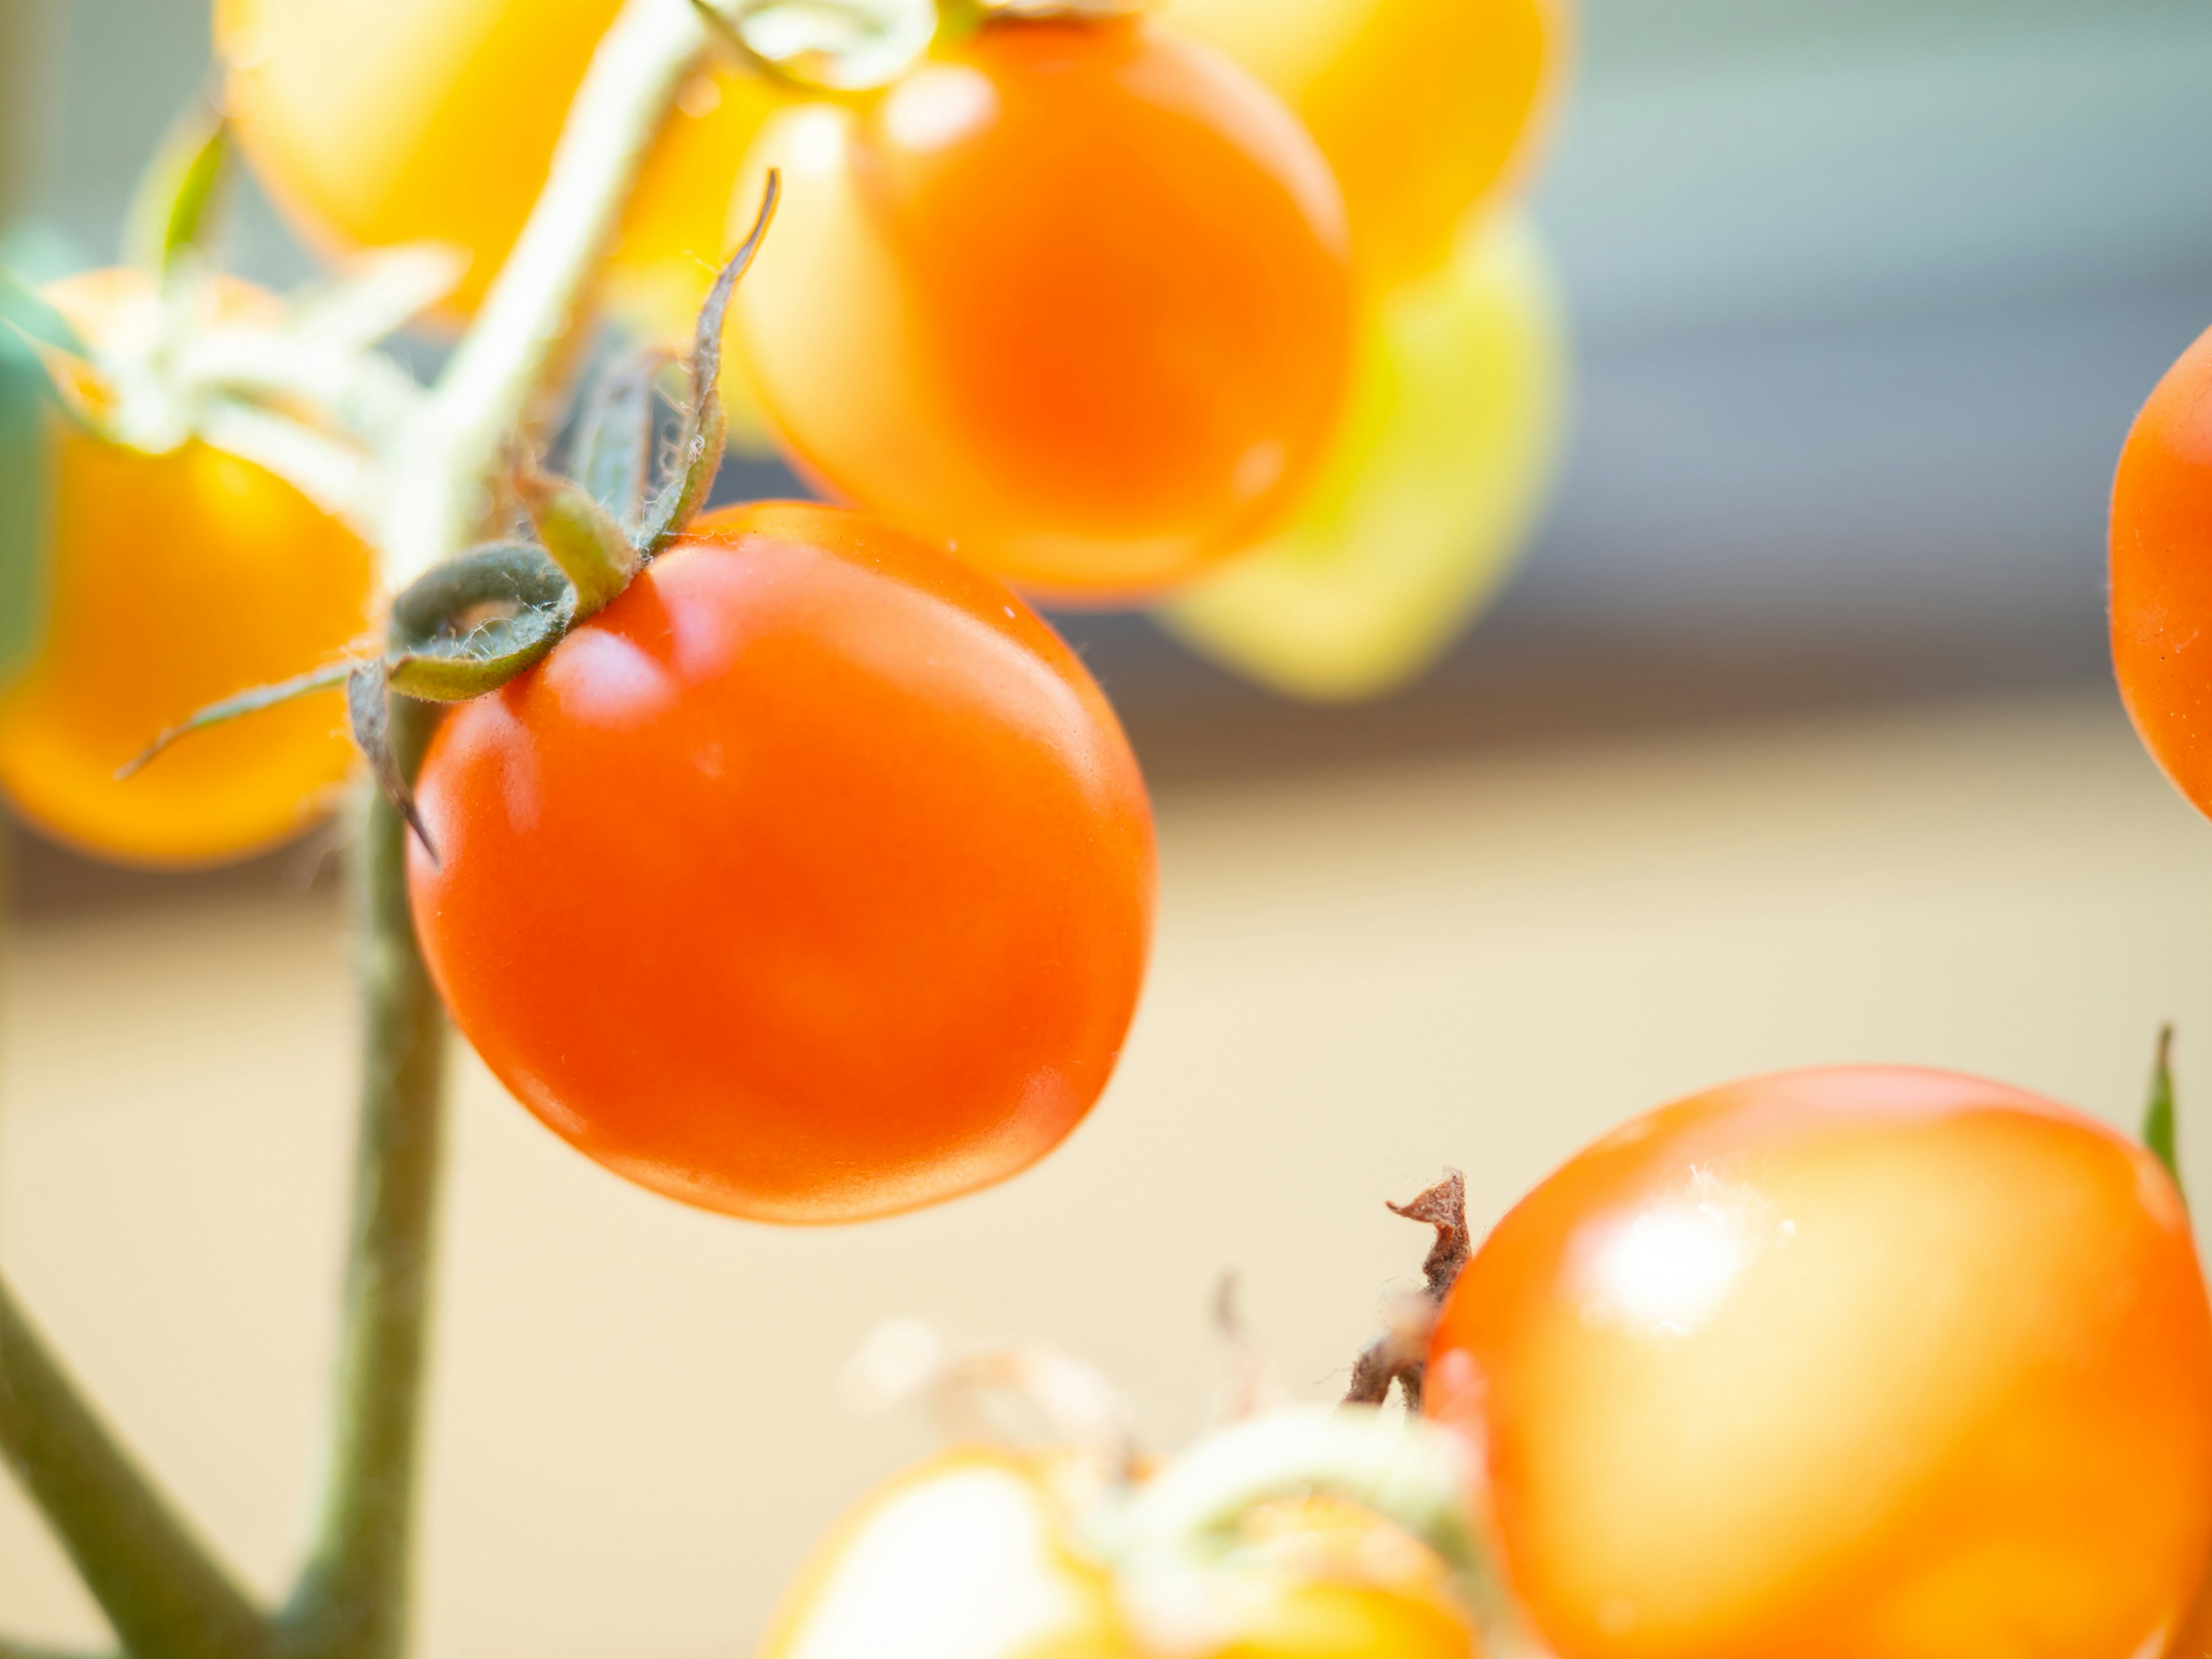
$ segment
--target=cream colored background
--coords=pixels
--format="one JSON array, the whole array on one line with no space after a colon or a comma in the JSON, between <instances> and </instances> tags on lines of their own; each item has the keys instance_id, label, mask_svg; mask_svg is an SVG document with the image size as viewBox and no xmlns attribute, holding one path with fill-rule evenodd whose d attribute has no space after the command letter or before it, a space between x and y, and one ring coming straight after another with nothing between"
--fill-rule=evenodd
<instances>
[{"instance_id":1,"label":"cream colored background","mask_svg":"<svg viewBox=\"0 0 2212 1659\"><path fill-rule=\"evenodd\" d=\"M1160 802L1164 882L1156 969L1122 1073L1087 1127L1030 1176L952 1208L845 1231L782 1233L683 1212L631 1190L567 1152L464 1064L448 1211L421 1611L427 1659L693 1659L742 1654L806 1540L843 1502L925 1443L914 1423L854 1421L830 1391L834 1369L878 1318L914 1311L967 1334L1034 1334L1081 1351L1123 1379L1157 1444L1170 1445L1199 1421L1211 1373L1203 1304L1221 1267L1242 1269L1252 1316L1297 1384L1323 1395L1369 1328L1382 1286L1412 1277L1426 1237L1381 1209L1458 1162L1485 1218L1586 1137L1671 1095L1762 1068L1863 1058L1984 1071L2131 1121L2157 1020L2181 1021L2184 1109L2212 1099L2212 830L2170 795L2103 698L1953 708L1176 793ZM17 939L6 1012L0 1152L0 1262L115 1417L254 1583L279 1582L301 1511L329 1327L347 1139L350 1037L339 916L306 899L41 924ZM27 1510L0 1485L0 1619L13 1634L90 1641L100 1628ZM2212 1192L2212 1104L2187 1123L2199 1191Z\"/></svg>"}]
</instances>

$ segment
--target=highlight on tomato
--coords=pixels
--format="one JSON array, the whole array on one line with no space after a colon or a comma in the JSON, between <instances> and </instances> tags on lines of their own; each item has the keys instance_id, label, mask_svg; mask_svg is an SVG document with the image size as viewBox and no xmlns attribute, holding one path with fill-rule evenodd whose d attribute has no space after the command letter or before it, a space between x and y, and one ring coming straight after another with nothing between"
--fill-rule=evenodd
<instances>
[{"instance_id":1,"label":"highlight on tomato","mask_svg":"<svg viewBox=\"0 0 2212 1659\"><path fill-rule=\"evenodd\" d=\"M2207 629L2212 626L2212 330L2187 349L2154 391L2133 424L2121 454L2112 497L2109 543L2112 648L2121 694L2142 742L2178 788L2200 811L2212 815L2212 659L2206 656Z\"/></svg>"},{"instance_id":2,"label":"highlight on tomato","mask_svg":"<svg viewBox=\"0 0 2212 1659\"><path fill-rule=\"evenodd\" d=\"M2096 1121L2014 1088L1951 1073L1902 1068L1842 1067L1776 1074L1711 1091L1631 1121L1578 1154L1521 1200L1483 1243L1449 1296L1430 1349L1424 1409L1477 1448L1504 1572L1558 1659L1852 1659L2006 1653L2158 1654L2189 1607L2212 1550L2212 1315L2181 1196L2157 1158Z\"/></svg>"},{"instance_id":3,"label":"highlight on tomato","mask_svg":"<svg viewBox=\"0 0 2212 1659\"><path fill-rule=\"evenodd\" d=\"M1154 876L1151 815L1136 765L1109 706L1077 659L1042 621L1002 586L866 515L818 505L768 502L702 518L526 675L447 715L422 763L417 799L431 848L414 846L409 875L422 950L457 1024L510 1091L556 1132L609 1168L668 1196L734 1214L788 1223L855 1220L928 1204L1012 1176L1056 1146L1087 1113L1109 1077L1134 1008L1148 948Z\"/></svg>"},{"instance_id":4,"label":"highlight on tomato","mask_svg":"<svg viewBox=\"0 0 2212 1659\"><path fill-rule=\"evenodd\" d=\"M1326 161L1279 100L1219 54L1140 19L993 21L933 53L868 104L813 102L773 118L755 148L754 165L781 167L791 187L782 224L737 301L735 337L772 423L802 470L837 495L1025 588L1072 600L1117 601L1169 589L1262 536L1289 510L1321 462L1342 410L1352 313L1342 204Z\"/></svg>"},{"instance_id":5,"label":"highlight on tomato","mask_svg":"<svg viewBox=\"0 0 2212 1659\"><path fill-rule=\"evenodd\" d=\"M1361 279L1375 292L1429 275L1449 258L1462 222L1479 206L1496 204L1522 176L1565 76L1571 21L1566 0L1166 0L1164 21L1221 47L1276 91L1310 129L1343 187Z\"/></svg>"},{"instance_id":6,"label":"highlight on tomato","mask_svg":"<svg viewBox=\"0 0 2212 1659\"><path fill-rule=\"evenodd\" d=\"M47 418L41 455L46 499L45 623L31 659L0 700L0 788L23 818L52 837L111 860L184 866L240 857L293 836L319 815L353 765L339 704L330 696L299 702L254 723L217 732L126 782L115 775L165 728L239 687L313 670L368 629L376 591L372 552L339 511L246 453L265 428L237 408L212 410L209 436L184 411L117 405L100 365L148 349L161 329L163 297L153 276L118 267L64 279L44 296L85 344L90 361L56 355L78 404ZM276 301L241 283L226 283L204 293L210 323L273 320ZM143 365L123 379L160 402Z\"/></svg>"},{"instance_id":7,"label":"highlight on tomato","mask_svg":"<svg viewBox=\"0 0 2212 1659\"><path fill-rule=\"evenodd\" d=\"M1469 222L1453 260L1432 276L1404 284L1363 307L1358 373L1347 416L1326 465L1289 525L1254 550L1196 581L1158 613L1162 623L1191 645L1285 695L1323 701L1374 696L1398 687L1430 666L1510 577L1557 471L1565 432L1568 354L1563 312L1549 264L1534 228L1517 212Z\"/></svg>"}]
</instances>

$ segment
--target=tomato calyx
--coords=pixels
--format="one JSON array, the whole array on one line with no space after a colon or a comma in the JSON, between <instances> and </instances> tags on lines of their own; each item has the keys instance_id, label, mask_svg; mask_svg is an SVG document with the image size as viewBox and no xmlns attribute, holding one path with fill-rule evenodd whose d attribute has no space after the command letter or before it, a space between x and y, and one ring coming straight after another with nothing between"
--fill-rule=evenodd
<instances>
[{"instance_id":1,"label":"tomato calyx","mask_svg":"<svg viewBox=\"0 0 2212 1659\"><path fill-rule=\"evenodd\" d=\"M1151 9L1156 0L690 0L715 40L744 67L763 77L817 94L851 95L881 90L904 76L933 46L951 44L990 23L1004 21L1103 21L1135 15Z\"/></svg>"},{"instance_id":2,"label":"tomato calyx","mask_svg":"<svg viewBox=\"0 0 2212 1659\"><path fill-rule=\"evenodd\" d=\"M2166 1169L2186 1205L2179 1158L2174 1087L2171 1060L2174 1028L2169 1021L2159 1032L2140 1134L2141 1142Z\"/></svg>"},{"instance_id":3,"label":"tomato calyx","mask_svg":"<svg viewBox=\"0 0 2212 1659\"><path fill-rule=\"evenodd\" d=\"M117 775L131 776L181 738L320 690L345 685L352 732L381 789L435 861L437 854L391 741L391 696L434 703L464 702L495 691L540 662L573 628L617 598L649 560L678 540L709 498L724 451L726 421L719 393L722 326L731 295L765 236L781 193L779 174L769 170L754 226L719 274L701 310L672 443L655 457L663 357L648 353L603 374L580 417L570 448L571 476L545 469L533 455L517 459L507 483L538 539L508 538L480 545L430 568L392 599L383 649L373 658L347 658L281 684L250 689L204 708L161 734Z\"/></svg>"},{"instance_id":4,"label":"tomato calyx","mask_svg":"<svg viewBox=\"0 0 2212 1659\"><path fill-rule=\"evenodd\" d=\"M365 527L376 495L377 459L422 397L417 382L374 346L441 297L460 275L461 260L448 250L422 246L386 250L355 261L345 276L279 301L225 275L216 249L224 226L231 149L228 126L212 109L195 106L171 130L137 189L125 239L131 265L103 280L96 317L75 318L14 276L0 271L0 320L13 328L43 369L54 401L68 417L106 442L165 455L197 439L282 477L325 512Z\"/></svg>"},{"instance_id":5,"label":"tomato calyx","mask_svg":"<svg viewBox=\"0 0 2212 1659\"><path fill-rule=\"evenodd\" d=\"M1439 1312L1474 1250L1467 1218L1464 1177L1458 1170L1449 1170L1443 1179L1403 1206L1385 1201L1392 1213L1434 1227L1437 1236L1424 1262L1424 1285L1420 1292L1395 1299L1386 1310L1386 1328L1358 1356L1344 1404L1381 1406L1395 1382L1409 1412L1419 1413L1427 1350Z\"/></svg>"},{"instance_id":6,"label":"tomato calyx","mask_svg":"<svg viewBox=\"0 0 2212 1659\"><path fill-rule=\"evenodd\" d=\"M925 1405L950 1443L1007 1449L1049 1465L1066 1549L1110 1579L1120 1613L1145 1655L1205 1655L1232 1644L1256 1609L1275 1602L1304 1580L1311 1565L1271 1545L1259 1522L1285 1504L1333 1503L1364 1511L1425 1547L1441 1565L1453 1601L1487 1633L1510 1632L1515 1617L1490 1565L1488 1551L1468 1501L1468 1453L1459 1439L1412 1413L1395 1421L1371 1409L1288 1406L1273 1391L1229 1390L1239 1407L1182 1451L1163 1460L1139 1454L1117 1389L1091 1365L1040 1345L1008 1342L956 1350L919 1320L890 1321L870 1337L841 1377L842 1391L856 1407L876 1412L908 1401ZM1216 1307L1237 1349L1249 1341L1226 1303ZM1010 1432L1008 1404L1043 1434ZM1232 1351L1232 1368L1243 1368L1251 1356Z\"/></svg>"}]
</instances>

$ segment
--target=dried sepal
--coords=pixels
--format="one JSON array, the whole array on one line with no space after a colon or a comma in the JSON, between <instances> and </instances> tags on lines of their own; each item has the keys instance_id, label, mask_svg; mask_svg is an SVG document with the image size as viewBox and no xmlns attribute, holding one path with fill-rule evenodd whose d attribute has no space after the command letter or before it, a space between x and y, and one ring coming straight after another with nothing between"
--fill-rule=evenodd
<instances>
[{"instance_id":1,"label":"dried sepal","mask_svg":"<svg viewBox=\"0 0 2212 1659\"><path fill-rule=\"evenodd\" d=\"M721 462L726 434L726 419L719 395L723 335L728 305L737 283L752 263L773 220L781 195L780 173L771 167L766 174L760 205L748 234L719 274L699 313L689 370L690 381L671 472L648 511L640 533L640 544L648 553L659 551L674 538L706 503Z\"/></svg>"},{"instance_id":2,"label":"dried sepal","mask_svg":"<svg viewBox=\"0 0 2212 1659\"><path fill-rule=\"evenodd\" d=\"M226 125L219 112L204 100L197 100L171 125L140 178L126 215L124 244L128 259L159 277L167 277L185 262L201 253L216 226L228 161L229 140Z\"/></svg>"},{"instance_id":3,"label":"dried sepal","mask_svg":"<svg viewBox=\"0 0 2212 1659\"><path fill-rule=\"evenodd\" d=\"M391 740L391 666L386 660L360 664L347 678L347 695L350 726L355 741L368 762L377 787L416 836L434 865L439 861L438 851L422 817L409 782L400 765Z\"/></svg>"},{"instance_id":4,"label":"dried sepal","mask_svg":"<svg viewBox=\"0 0 2212 1659\"><path fill-rule=\"evenodd\" d=\"M921 58L939 30L938 8L933 0L691 0L715 39L754 72L812 92L860 93L890 85Z\"/></svg>"},{"instance_id":5,"label":"dried sepal","mask_svg":"<svg viewBox=\"0 0 2212 1659\"><path fill-rule=\"evenodd\" d=\"M644 562L623 525L581 483L526 463L514 470L511 482L547 553L567 576L574 592L572 623L594 615L622 593Z\"/></svg>"},{"instance_id":6,"label":"dried sepal","mask_svg":"<svg viewBox=\"0 0 2212 1659\"><path fill-rule=\"evenodd\" d=\"M344 659L278 683L251 689L206 706L159 734L146 749L116 770L113 775L118 781L131 778L177 741L193 733L321 691L330 690L347 682L361 664Z\"/></svg>"},{"instance_id":7,"label":"dried sepal","mask_svg":"<svg viewBox=\"0 0 2212 1659\"><path fill-rule=\"evenodd\" d=\"M442 702L465 701L498 689L542 659L574 624L577 598L568 579L544 549L522 543L484 546L435 566L393 599L385 660L391 689L419 700Z\"/></svg>"}]
</instances>

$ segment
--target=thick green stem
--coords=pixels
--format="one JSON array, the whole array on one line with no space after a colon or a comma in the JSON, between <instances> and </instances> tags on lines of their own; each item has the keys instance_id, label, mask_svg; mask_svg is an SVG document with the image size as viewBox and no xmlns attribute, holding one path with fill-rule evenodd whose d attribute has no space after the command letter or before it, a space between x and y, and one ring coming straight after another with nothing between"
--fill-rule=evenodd
<instances>
[{"instance_id":1,"label":"thick green stem","mask_svg":"<svg viewBox=\"0 0 2212 1659\"><path fill-rule=\"evenodd\" d=\"M418 948L407 902L405 826L398 811L374 790L368 792L356 859L361 934L359 973L366 1024L355 1206L325 1494L305 1571L282 1623L287 1650L324 1659L394 1659L406 1646L412 1530L442 1127L445 1030L441 1006ZM428 705L398 699L391 733L402 775L411 777L435 715Z\"/></svg>"},{"instance_id":2,"label":"thick green stem","mask_svg":"<svg viewBox=\"0 0 2212 1659\"><path fill-rule=\"evenodd\" d=\"M272 1651L268 1630L259 1613L195 1540L171 1506L108 1433L0 1282L0 1456L40 1509L121 1642L143 1659L258 1659Z\"/></svg>"}]
</instances>

